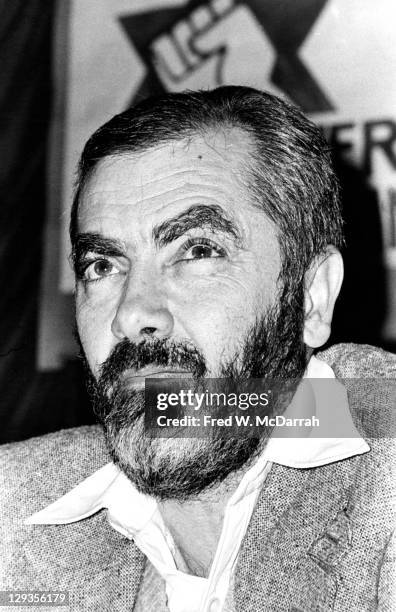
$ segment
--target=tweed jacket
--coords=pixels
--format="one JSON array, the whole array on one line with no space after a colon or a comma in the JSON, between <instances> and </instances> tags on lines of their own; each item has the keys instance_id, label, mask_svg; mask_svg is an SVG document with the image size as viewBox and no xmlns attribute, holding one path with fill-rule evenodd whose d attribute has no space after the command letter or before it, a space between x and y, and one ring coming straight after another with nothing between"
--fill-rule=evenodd
<instances>
[{"instance_id":1,"label":"tweed jacket","mask_svg":"<svg viewBox=\"0 0 396 612\"><path fill-rule=\"evenodd\" d=\"M396 519L393 510L395 470L395 445L392 439L392 411L395 407L396 357L373 347L343 344L316 355L329 364L347 388L351 413L371 448L370 452L320 467L305 469L289 468L274 464L264 484L241 548L235 573L233 598L236 612L342 612L395 611L395 548L391 544ZM62 525L23 525L24 519L57 499L110 460L99 427L93 426L66 430L0 448L1 529L0 589L32 591L66 591L70 593L70 609L77 612L132 611L145 564L145 557L133 543L108 525L105 509L77 523Z\"/></svg>"}]
</instances>

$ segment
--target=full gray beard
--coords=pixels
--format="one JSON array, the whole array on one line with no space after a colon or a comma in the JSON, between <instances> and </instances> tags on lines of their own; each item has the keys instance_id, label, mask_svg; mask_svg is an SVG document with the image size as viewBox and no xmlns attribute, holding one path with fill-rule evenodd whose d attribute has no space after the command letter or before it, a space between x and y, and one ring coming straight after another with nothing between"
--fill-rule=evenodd
<instances>
[{"instance_id":1,"label":"full gray beard","mask_svg":"<svg viewBox=\"0 0 396 612\"><path fill-rule=\"evenodd\" d=\"M135 397L132 404L129 397L129 409L125 410L125 405L118 404L119 408L113 410L103 424L107 443L113 460L142 493L152 496L160 500L173 499L182 501L195 496L225 479L229 474L249 465L254 458L257 450L263 446L265 441L252 438L229 437L219 428L210 428L210 432L199 438L186 438L182 437L164 438L152 437L145 427L143 413L132 422L125 414L130 409L136 414L141 412L144 399Z\"/></svg>"}]
</instances>

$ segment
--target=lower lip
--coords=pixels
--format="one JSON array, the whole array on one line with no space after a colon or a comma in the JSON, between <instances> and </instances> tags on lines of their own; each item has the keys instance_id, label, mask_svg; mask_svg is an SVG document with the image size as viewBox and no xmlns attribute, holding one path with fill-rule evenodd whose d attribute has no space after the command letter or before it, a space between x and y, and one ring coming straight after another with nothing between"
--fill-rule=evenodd
<instances>
[{"instance_id":1,"label":"lower lip","mask_svg":"<svg viewBox=\"0 0 396 612\"><path fill-rule=\"evenodd\" d=\"M171 371L161 372L155 372L144 376L134 375L130 375L126 374L124 378L127 383L132 386L137 390L144 389L145 385L145 380L149 378L158 379L162 378L185 379L191 379L193 375L189 372Z\"/></svg>"}]
</instances>

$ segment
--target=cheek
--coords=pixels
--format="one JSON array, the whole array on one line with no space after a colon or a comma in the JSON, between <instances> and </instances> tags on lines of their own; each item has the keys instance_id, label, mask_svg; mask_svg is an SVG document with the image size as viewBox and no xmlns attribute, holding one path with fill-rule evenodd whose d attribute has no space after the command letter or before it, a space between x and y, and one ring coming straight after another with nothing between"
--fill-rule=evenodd
<instances>
[{"instance_id":1,"label":"cheek","mask_svg":"<svg viewBox=\"0 0 396 612\"><path fill-rule=\"evenodd\" d=\"M264 308L264 304L257 305L257 292L251 284L243 280L218 277L212 287L206 286L204 291L190 292L194 299L188 299L174 300L177 304L177 320L181 321L183 326L182 335L188 337L203 354L209 369L214 375L220 363L229 360L240 347L247 331L255 320L256 312Z\"/></svg>"},{"instance_id":2,"label":"cheek","mask_svg":"<svg viewBox=\"0 0 396 612\"><path fill-rule=\"evenodd\" d=\"M77 292L76 299L76 322L81 342L84 352L92 371L95 373L100 365L108 356L112 347L111 320L111 314L109 311L109 305L93 303L83 297L81 292Z\"/></svg>"}]
</instances>

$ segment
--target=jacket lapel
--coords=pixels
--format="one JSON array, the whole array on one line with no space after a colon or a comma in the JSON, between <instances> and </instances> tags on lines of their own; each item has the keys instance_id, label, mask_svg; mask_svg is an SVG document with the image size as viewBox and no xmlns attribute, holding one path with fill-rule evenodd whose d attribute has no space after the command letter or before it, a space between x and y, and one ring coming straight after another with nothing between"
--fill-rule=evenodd
<instances>
[{"instance_id":1,"label":"jacket lapel","mask_svg":"<svg viewBox=\"0 0 396 612\"><path fill-rule=\"evenodd\" d=\"M350 489L354 476L357 457L325 466L302 470L273 465L265 483L242 546L236 570L235 589L234 594L236 609L241 612L256 611L327 612L332 610L339 582L338 563L348 551L351 544L351 530L348 507Z\"/></svg>"}]
</instances>

